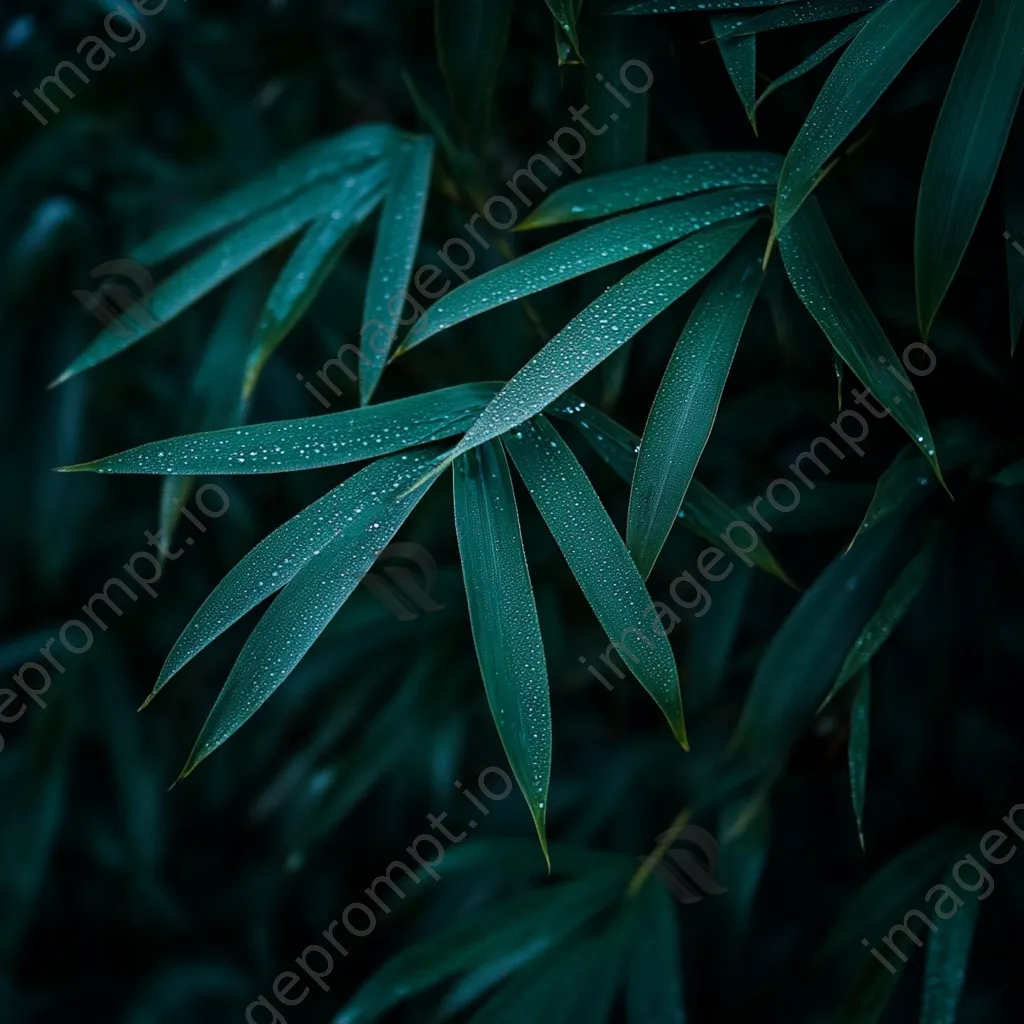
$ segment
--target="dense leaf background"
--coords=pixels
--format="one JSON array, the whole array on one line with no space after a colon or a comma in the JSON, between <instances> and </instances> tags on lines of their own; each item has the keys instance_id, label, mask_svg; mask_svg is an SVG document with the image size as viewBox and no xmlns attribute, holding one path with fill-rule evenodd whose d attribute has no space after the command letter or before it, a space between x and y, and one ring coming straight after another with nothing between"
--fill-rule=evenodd
<instances>
[{"instance_id":1,"label":"dense leaf background","mask_svg":"<svg viewBox=\"0 0 1024 1024\"><path fill-rule=\"evenodd\" d=\"M415 265L427 263L473 212L588 102L596 121L615 110L594 76L643 58L655 74L644 104L587 147L587 175L696 152L790 151L835 59L780 87L748 119L750 44L729 42L731 12L711 20L689 3L634 4L675 13L610 18L600 0L438 0L169 0L134 53L124 45L43 127L17 101L101 28L113 0L6 0L0 12L0 194L3 513L0 654L7 680L138 551L154 552L143 534L179 520L163 576L54 678L44 701L0 729L0 1021L241 1022L250 1003L442 812L461 830L475 812L457 788L513 756L494 722L476 656L447 479L427 490L397 537L423 546L439 567L428 609L404 620L362 586L265 707L170 792L245 639L236 626L137 715L178 635L212 589L263 538L361 467L213 478L231 505L201 533L169 500L195 493L190 481L51 471L195 430L325 414L304 386L381 298L373 223L328 242L337 261L308 307L301 287L268 322L263 301L297 247L283 244L126 353L47 391L100 328L72 293L98 286L91 273L312 141L376 121L436 138L435 163ZM586 670L608 646L601 625L633 597L601 606L602 573L624 554L589 501L560 504L538 456L509 445L511 475L550 684L553 766L545 808L550 877L524 800L504 799L408 899L399 902L299 1006L281 1010L288 1022L351 1020L679 1021L765 1020L917 1020L958 1020L985 1024L1019 1017L1024 854L992 870L995 888L903 967L893 993L859 940L877 942L1024 794L1020 683L1024 668L1022 371L1010 354L1024 272L1020 111L992 190L929 334L937 369L915 382L953 502L892 420L873 423L861 457L848 457L789 513L767 512L779 574L741 570L711 588L711 608L671 634L691 751L684 752L656 703L627 672L608 690ZM942 198L941 169L960 149L929 150L938 117L962 130L949 86L979 3L962 0L880 94L792 225L822 213L855 280L898 353L920 338L917 275L958 260L917 223L923 172ZM782 237L742 334L708 443L665 467L652 451L643 472L690 479L736 507L759 495L837 416L836 362L822 329L784 279L793 269ZM692 290L573 388L637 437L613 433L571 403L553 417L625 543L634 452L679 335L714 338L714 302ZM375 403L475 381L506 381L621 274L605 268L456 325L391 362L376 385ZM680 904L655 875L627 893L632 872L685 810L722 845L717 877L728 892ZM876 4L842 4L841 21L807 21L757 35L757 95ZM677 524L668 536L629 538L658 601L706 543ZM488 234L472 275L570 233L575 226ZM247 409L237 407L251 337L268 338L296 313L294 330L268 357ZM1019 3L981 1L986 17L1011 26L1010 47L1021 50ZM540 515L515 466L534 459L529 487L547 496ZM971 197L942 211L961 224L975 216ZM381 274L406 272L408 235ZM716 379L701 382L704 419L714 415ZM1007 57L993 89L1021 90ZM352 383L331 411L357 408L361 390ZM526 607L524 662L538 657ZM856 382L848 369L837 384L845 409ZM501 573L477 550L479 580ZM884 474L867 527L845 556ZM565 537L572 507L583 539ZM473 626L502 612L479 608Z\"/></svg>"}]
</instances>

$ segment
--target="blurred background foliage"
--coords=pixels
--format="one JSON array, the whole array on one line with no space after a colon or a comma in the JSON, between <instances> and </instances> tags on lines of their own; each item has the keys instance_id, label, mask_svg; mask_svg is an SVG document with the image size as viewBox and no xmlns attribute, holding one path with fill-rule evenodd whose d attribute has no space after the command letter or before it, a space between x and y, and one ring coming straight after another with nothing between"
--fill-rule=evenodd
<instances>
[{"instance_id":1,"label":"blurred background foliage","mask_svg":"<svg viewBox=\"0 0 1024 1024\"><path fill-rule=\"evenodd\" d=\"M401 905L299 1006L287 1021L327 1021L389 957L518 892L551 888L549 918L530 919L530 931L560 947L522 968L508 949L456 992L430 992L396 1008L392 1020L469 1019L505 975L514 994L547 972L553 985L525 1018L589 1020L584 1003L556 1006L555 991L589 994L617 960L604 941L619 925L634 959L625 996L608 1005L631 1020L677 1019L635 1001L678 978L689 1019L876 1020L860 999L865 949L920 900L936 865L875 875L947 825L978 836L1024 798L1021 707L1024 490L990 478L1022 455L1020 360L1010 360L1002 192L1015 186L1005 167L932 335L938 366L918 387L933 429L956 419L974 440L949 482L955 503L935 487L898 539L904 562L933 536L936 554L922 590L873 662L863 853L851 805L847 755L853 687L800 729L779 770L752 786L729 786L720 766L759 659L801 595L765 574L738 574L714 591L711 611L673 634L693 750L684 756L649 700L628 679L607 693L577 659L595 660L607 643L538 514L520 505L551 678L555 757L548 820L555 874L547 881L523 802L504 801L451 861L450 875ZM0 18L4 104L0 201L4 517L0 661L12 673L137 551L160 522L160 481L147 477L54 476L51 469L213 423L196 374L212 337L252 330L246 298L218 290L144 345L52 391L45 385L82 350L98 326L71 293L95 285L91 270L309 141L367 121L442 134L419 258L423 263L569 119L570 103L610 113L594 74L638 57L656 74L647 105L588 146L586 174L699 150L788 149L825 77L821 69L781 89L759 111L756 139L701 13L611 20L587 0L574 46L541 0L493 0L499 28L476 32L471 0L204 0L174 0L145 23L146 43L111 60L44 128L13 99L53 71L116 5L108 0L5 0ZM203 655L144 715L135 715L174 639L208 592L253 544L345 475L324 470L222 481L231 509L164 571L156 600L142 596L55 679L46 701L3 729L0 774L0 1021L242 1021L246 1007L438 813L464 827L469 814L453 783L506 762L487 708L469 630L447 487L433 489L399 536L425 546L440 567L434 597L444 608L403 622L362 588L267 707L193 775L168 792L242 641L238 630ZM915 339L913 221L924 155L974 6L958 6L874 109L817 194L846 259L898 351ZM836 375L828 346L802 306L771 282L748 327L701 468L701 480L737 506L762 492L836 415ZM392 398L471 380L506 379L608 282L601 272L460 326L389 368L377 397ZM845 549L905 436L888 420L791 514L776 517L771 549L802 590ZM567 941L558 891L577 875L624 880L684 807L723 844L720 873L729 893L681 907L651 878L640 896L644 925L601 895ZM303 320L265 369L248 416L252 422L321 413L300 383L358 330L373 233L360 233ZM995 891L982 905L958 1019L981 1024L1019 1016L1023 856L995 870ZM640 434L668 356L694 300L687 297L585 381L580 392ZM759 72L771 80L807 56L832 34L813 23L760 39ZM703 543L677 528L648 584L658 599ZM591 453L577 449L610 514L624 530L629 488ZM916 1019L926 955L914 951L883 1019ZM537 243L508 233L477 260L483 270ZM284 245L247 273L264 282L288 257ZM937 859L939 875L977 842L958 838ZM334 408L359 404L354 385Z\"/></svg>"}]
</instances>

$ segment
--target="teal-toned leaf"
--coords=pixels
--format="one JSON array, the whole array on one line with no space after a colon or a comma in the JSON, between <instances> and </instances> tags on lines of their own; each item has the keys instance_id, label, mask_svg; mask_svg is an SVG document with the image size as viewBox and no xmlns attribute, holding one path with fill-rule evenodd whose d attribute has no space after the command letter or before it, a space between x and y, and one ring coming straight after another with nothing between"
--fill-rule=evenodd
<instances>
[{"instance_id":1,"label":"teal-toned leaf","mask_svg":"<svg viewBox=\"0 0 1024 1024\"><path fill-rule=\"evenodd\" d=\"M783 159L775 154L750 151L690 154L612 172L568 184L550 196L520 224L519 231L597 218L664 201L719 189L747 186L776 186Z\"/></svg>"},{"instance_id":2,"label":"teal-toned leaf","mask_svg":"<svg viewBox=\"0 0 1024 1024\"><path fill-rule=\"evenodd\" d=\"M199 763L232 736L258 710L297 665L388 544L433 481L419 486L414 485L435 453L428 450L376 460L331 494L345 498L336 502L333 517L318 516L314 528L307 517L303 524L306 530L294 553L275 570L266 547L257 560L250 555L237 568L249 564L226 588L231 575L218 587L228 617L269 587L275 590L274 581L284 576L286 585L247 639L203 727L181 775L188 775ZM186 637L192 647L198 631L190 628L207 610L202 622L210 622L209 598L172 650L169 663ZM295 539L294 519L283 528ZM304 564L293 573L293 563L304 560ZM319 543L313 548L310 543L310 531Z\"/></svg>"},{"instance_id":3,"label":"teal-toned leaf","mask_svg":"<svg viewBox=\"0 0 1024 1024\"><path fill-rule=\"evenodd\" d=\"M452 927L420 944L409 947L390 960L361 987L334 1020L332 1024L369 1024L378 1020L394 1006L451 977L504 957L518 956L524 965L547 953L590 918L599 913L620 891L625 882L620 872L602 872L590 878L552 888L546 887L507 899L467 916L460 916Z\"/></svg>"},{"instance_id":4,"label":"teal-toned leaf","mask_svg":"<svg viewBox=\"0 0 1024 1024\"><path fill-rule=\"evenodd\" d=\"M806 203L779 238L780 249L789 278L797 294L827 336L834 349L872 394L903 428L923 452L936 475L941 481L941 472L931 431L912 384L892 346L849 271L816 201L812 199ZM902 1L890 0L890 6Z\"/></svg>"},{"instance_id":5,"label":"teal-toned leaf","mask_svg":"<svg viewBox=\"0 0 1024 1024\"><path fill-rule=\"evenodd\" d=\"M701 229L763 208L772 198L765 188L748 188L696 196L657 208L635 212L582 230L489 271L446 294L426 312L400 346L399 353L405 352L444 330L487 311L603 267L658 248ZM636 275L641 273L643 266L624 280L637 281ZM702 232L696 238L704 239L718 236ZM654 267L662 255L645 266Z\"/></svg>"},{"instance_id":6,"label":"teal-toned leaf","mask_svg":"<svg viewBox=\"0 0 1024 1024\"><path fill-rule=\"evenodd\" d=\"M380 193L374 192L367 197L357 195L344 197L341 203L312 222L280 273L267 299L252 338L245 368L243 387L243 401L250 399L261 372L268 359L305 313L325 283L361 224L380 201Z\"/></svg>"},{"instance_id":7,"label":"teal-toned leaf","mask_svg":"<svg viewBox=\"0 0 1024 1024\"><path fill-rule=\"evenodd\" d=\"M855 696L851 707L848 749L848 762L852 801L860 844L863 852L865 845L863 821L870 742L870 708L871 674L869 666L865 665L860 671Z\"/></svg>"},{"instance_id":8,"label":"teal-toned leaf","mask_svg":"<svg viewBox=\"0 0 1024 1024\"><path fill-rule=\"evenodd\" d=\"M999 471L993 478L993 482L1005 487L1012 487L1024 485L1024 460L1012 464Z\"/></svg>"},{"instance_id":9,"label":"teal-toned leaf","mask_svg":"<svg viewBox=\"0 0 1024 1024\"><path fill-rule=\"evenodd\" d=\"M918 318L922 335L927 339L938 310L959 267L992 186L1007 141L1024 84L1024 0L981 0L945 99L937 123L923 171L916 218L915 255Z\"/></svg>"},{"instance_id":10,"label":"teal-toned leaf","mask_svg":"<svg viewBox=\"0 0 1024 1024\"><path fill-rule=\"evenodd\" d=\"M145 242L132 253L133 258L145 264L155 264L183 251L203 240L297 197L304 191L328 178L337 178L359 165L379 159L386 154L396 135L394 128L381 124L359 125L339 135L312 143L283 161L269 172L205 205L182 223L173 225Z\"/></svg>"},{"instance_id":11,"label":"teal-toned leaf","mask_svg":"<svg viewBox=\"0 0 1024 1024\"><path fill-rule=\"evenodd\" d=\"M629 554L589 480L570 449L542 415L503 436L515 464L597 618L613 644L620 644L629 656L622 659L662 710L680 744L688 749L678 677L674 656L656 609Z\"/></svg>"},{"instance_id":12,"label":"teal-toned leaf","mask_svg":"<svg viewBox=\"0 0 1024 1024\"><path fill-rule=\"evenodd\" d=\"M853 39L864 27L868 19L864 17L847 26L792 69L771 82L763 91L756 101L755 110L771 95L778 89L813 70Z\"/></svg>"},{"instance_id":13,"label":"teal-toned leaf","mask_svg":"<svg viewBox=\"0 0 1024 1024\"><path fill-rule=\"evenodd\" d=\"M507 42L513 7L512 0L489 0L485 4L474 0L434 0L435 32L438 60L448 91L456 121L466 142L475 150L479 150L487 131L494 92Z\"/></svg>"},{"instance_id":14,"label":"teal-toned leaf","mask_svg":"<svg viewBox=\"0 0 1024 1024\"><path fill-rule=\"evenodd\" d=\"M572 424L595 452L626 482L632 485L640 442L637 436L574 394L568 393L546 410L549 414ZM713 544L721 543L721 534L738 518L732 509L697 480L692 480L678 516L687 528ZM788 578L761 540L748 556L758 567L788 584Z\"/></svg>"},{"instance_id":15,"label":"teal-toned leaf","mask_svg":"<svg viewBox=\"0 0 1024 1024\"><path fill-rule=\"evenodd\" d=\"M575 51L579 54L580 48L577 27L577 20L582 4L582 0L546 0L547 5L558 26L565 32Z\"/></svg>"},{"instance_id":16,"label":"teal-toned leaf","mask_svg":"<svg viewBox=\"0 0 1024 1024\"><path fill-rule=\"evenodd\" d=\"M981 899L969 899L962 904L952 918L937 921L938 931L929 935L927 948L920 1024L956 1024L958 1005L966 976L969 956L981 903Z\"/></svg>"},{"instance_id":17,"label":"teal-toned leaf","mask_svg":"<svg viewBox=\"0 0 1024 1024\"><path fill-rule=\"evenodd\" d=\"M734 742L755 753L784 752L809 723L836 676L843 657L878 606L902 566L904 537L900 520L891 520L869 533L848 552L837 556L806 592L774 636L762 658L748 692Z\"/></svg>"},{"instance_id":18,"label":"teal-toned leaf","mask_svg":"<svg viewBox=\"0 0 1024 1024\"><path fill-rule=\"evenodd\" d=\"M681 960L676 912L672 899L662 885L646 884L636 897L639 908L636 930L629 955L626 992L629 1024L686 1024L680 970Z\"/></svg>"},{"instance_id":19,"label":"teal-toned leaf","mask_svg":"<svg viewBox=\"0 0 1024 1024\"><path fill-rule=\"evenodd\" d=\"M472 382L360 409L193 434L151 443L87 463L64 468L68 471L92 471L102 473L168 475L237 475L273 473L327 467L368 459L459 434L467 430L501 388L501 384Z\"/></svg>"},{"instance_id":20,"label":"teal-toned leaf","mask_svg":"<svg viewBox=\"0 0 1024 1024\"><path fill-rule=\"evenodd\" d=\"M134 318L130 329L123 318L100 333L87 348L53 383L58 384L119 354L169 322L225 281L272 249L300 231L308 223L350 197L356 202L365 201L382 186L383 166L378 164L365 171L348 175L340 182L320 182L289 203L263 214L219 241L163 282L142 306L145 316Z\"/></svg>"},{"instance_id":21,"label":"teal-toned leaf","mask_svg":"<svg viewBox=\"0 0 1024 1024\"><path fill-rule=\"evenodd\" d=\"M631 487L626 542L643 578L649 576L679 512L710 433L743 329L764 277L759 254L743 244L713 276L690 317L673 352L648 417Z\"/></svg>"},{"instance_id":22,"label":"teal-toned leaf","mask_svg":"<svg viewBox=\"0 0 1024 1024\"><path fill-rule=\"evenodd\" d=\"M838 1024L878 1024L889 1003L902 975L899 971L889 972L881 963L869 958L845 995L837 1016Z\"/></svg>"},{"instance_id":23,"label":"teal-toned leaf","mask_svg":"<svg viewBox=\"0 0 1024 1024\"><path fill-rule=\"evenodd\" d=\"M710 227L684 240L646 262L600 296L563 329L506 384L454 449L459 454L524 422L560 396L709 273L720 262L753 226L753 219L747 218Z\"/></svg>"},{"instance_id":24,"label":"teal-toned leaf","mask_svg":"<svg viewBox=\"0 0 1024 1024\"><path fill-rule=\"evenodd\" d=\"M610 13L619 14L633 14L642 15L702 11L732 11L738 8L754 8L795 2L795 0L634 0L634 2L622 4Z\"/></svg>"},{"instance_id":25,"label":"teal-toned leaf","mask_svg":"<svg viewBox=\"0 0 1024 1024\"><path fill-rule=\"evenodd\" d=\"M718 47L727 71L747 116L756 134L756 44L757 38L755 34L734 35L730 34L740 23L739 19L727 14L711 16L711 24Z\"/></svg>"},{"instance_id":26,"label":"teal-toned leaf","mask_svg":"<svg viewBox=\"0 0 1024 1024\"><path fill-rule=\"evenodd\" d=\"M387 362L406 300L428 198L434 151L433 139L428 136L409 139L393 150L391 158L391 176L379 226L366 294L361 333L362 350L365 359L360 368L360 404L368 404Z\"/></svg>"},{"instance_id":27,"label":"teal-toned leaf","mask_svg":"<svg viewBox=\"0 0 1024 1024\"><path fill-rule=\"evenodd\" d=\"M837 18L859 13L881 6L884 0L825 0L798 0L778 7L768 12L742 14L731 16L732 27L724 34L729 37L750 34L754 34ZM743 3L736 6L749 7L754 5Z\"/></svg>"},{"instance_id":28,"label":"teal-toned leaf","mask_svg":"<svg viewBox=\"0 0 1024 1024\"><path fill-rule=\"evenodd\" d=\"M1005 168L1005 193L1004 204L1006 256L1009 291L1009 307L1011 355L1015 353L1024 323L1024 114L1019 111L1015 124L1011 132Z\"/></svg>"},{"instance_id":29,"label":"teal-toned leaf","mask_svg":"<svg viewBox=\"0 0 1024 1024\"><path fill-rule=\"evenodd\" d=\"M722 837L719 860L715 870L714 878L724 890L720 895L729 916L734 940L738 945L747 931L758 891L767 861L770 837L770 815L763 794L758 793L751 797L746 797L723 807L720 813L718 834Z\"/></svg>"},{"instance_id":30,"label":"teal-toned leaf","mask_svg":"<svg viewBox=\"0 0 1024 1024\"><path fill-rule=\"evenodd\" d=\"M889 0L869 16L867 23L852 41L824 85L787 155L779 180L773 234L779 236L800 209L820 179L825 163L862 120L910 59L953 8L959 0Z\"/></svg>"},{"instance_id":31,"label":"teal-toned leaf","mask_svg":"<svg viewBox=\"0 0 1024 1024\"><path fill-rule=\"evenodd\" d=\"M465 454L454 465L455 522L475 647L491 712L514 775L528 804L545 858L549 862L545 824L551 765L551 712L547 672L538 616L523 548L517 508L507 461L499 443L493 442Z\"/></svg>"},{"instance_id":32,"label":"teal-toned leaf","mask_svg":"<svg viewBox=\"0 0 1024 1024\"><path fill-rule=\"evenodd\" d=\"M867 668L871 660L903 619L922 588L934 563L935 547L929 542L902 570L861 633L847 652L837 678L822 706L827 705L846 684Z\"/></svg>"}]
</instances>

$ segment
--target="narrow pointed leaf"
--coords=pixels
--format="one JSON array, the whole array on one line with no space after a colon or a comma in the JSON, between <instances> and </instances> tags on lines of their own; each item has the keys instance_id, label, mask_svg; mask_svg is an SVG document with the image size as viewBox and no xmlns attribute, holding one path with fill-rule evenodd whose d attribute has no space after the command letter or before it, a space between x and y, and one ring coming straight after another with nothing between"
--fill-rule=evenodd
<instances>
[{"instance_id":1,"label":"narrow pointed leaf","mask_svg":"<svg viewBox=\"0 0 1024 1024\"><path fill-rule=\"evenodd\" d=\"M184 775L233 735L260 708L296 666L356 587L429 487L430 483L410 489L435 454L430 449L408 455L395 455L370 464L343 485L345 501L336 508L334 521L316 525L325 546L301 552L310 556L265 613L245 643L217 699L183 770ZM266 587L271 563L261 564L254 575L246 575L237 581L248 598Z\"/></svg>"},{"instance_id":2,"label":"narrow pointed leaf","mask_svg":"<svg viewBox=\"0 0 1024 1024\"><path fill-rule=\"evenodd\" d=\"M359 227L379 201L379 194L373 193L367 198L356 196L348 197L340 205L318 217L308 228L281 271L267 299L251 341L245 369L242 398L248 401L267 360L306 312L335 267Z\"/></svg>"},{"instance_id":3,"label":"narrow pointed leaf","mask_svg":"<svg viewBox=\"0 0 1024 1024\"><path fill-rule=\"evenodd\" d=\"M132 253L133 258L145 264L155 264L181 252L195 244L239 223L295 198L302 192L325 179L340 177L353 168L380 158L386 153L396 134L390 126L379 124L360 125L333 137L312 143L286 159L269 172L205 205L182 223L173 225L145 242Z\"/></svg>"},{"instance_id":4,"label":"narrow pointed leaf","mask_svg":"<svg viewBox=\"0 0 1024 1024\"><path fill-rule=\"evenodd\" d=\"M368 404L387 362L405 301L414 264L427 203L434 152L434 141L428 136L409 139L394 149L391 158L391 175L379 226L364 305L361 341L365 361L360 365L360 398L363 405ZM392 309L399 299L398 309Z\"/></svg>"},{"instance_id":5,"label":"narrow pointed leaf","mask_svg":"<svg viewBox=\"0 0 1024 1024\"><path fill-rule=\"evenodd\" d=\"M556 22L566 34L574 49L578 54L580 49L577 28L577 18L581 4L578 0L546 0L547 5L551 12Z\"/></svg>"},{"instance_id":6,"label":"narrow pointed leaf","mask_svg":"<svg viewBox=\"0 0 1024 1024\"><path fill-rule=\"evenodd\" d=\"M923 337L928 337L936 315L964 255L994 181L1024 84L1024 0L981 0L941 110L924 167L917 209L915 247L918 319Z\"/></svg>"},{"instance_id":7,"label":"narrow pointed leaf","mask_svg":"<svg viewBox=\"0 0 1024 1024\"><path fill-rule=\"evenodd\" d=\"M500 901L483 910L459 918L454 925L427 941L407 948L385 964L356 993L334 1020L332 1024L371 1024L385 1015L392 1007L449 978L499 959L517 955L525 964L551 950L587 920L601 911L620 891L624 882L620 873L604 871L580 881L551 888L535 890Z\"/></svg>"},{"instance_id":8,"label":"narrow pointed leaf","mask_svg":"<svg viewBox=\"0 0 1024 1024\"><path fill-rule=\"evenodd\" d=\"M546 410L549 414L572 424L584 439L610 467L627 483L632 484L640 443L639 437L570 392ZM686 492L678 518L686 528L713 544L720 544L723 534L738 517L729 506L694 478ZM788 577L761 540L748 556L761 569L787 583Z\"/></svg>"},{"instance_id":9,"label":"narrow pointed leaf","mask_svg":"<svg viewBox=\"0 0 1024 1024\"><path fill-rule=\"evenodd\" d=\"M637 929L629 957L626 992L629 1024L685 1024L680 967L679 938L675 907L668 893L662 885L646 884L636 898L641 905L640 925Z\"/></svg>"},{"instance_id":10,"label":"narrow pointed leaf","mask_svg":"<svg viewBox=\"0 0 1024 1024\"><path fill-rule=\"evenodd\" d=\"M712 190L745 186L776 186L783 158L775 154L751 151L690 154L603 174L596 177L567 184L541 203L518 228L525 230L597 218L656 203Z\"/></svg>"},{"instance_id":11,"label":"narrow pointed leaf","mask_svg":"<svg viewBox=\"0 0 1024 1024\"><path fill-rule=\"evenodd\" d=\"M956 1024L958 1017L957 1011L967 972L968 963L981 899L966 900L952 918L937 921L938 931L928 936L920 1024Z\"/></svg>"},{"instance_id":12,"label":"narrow pointed leaf","mask_svg":"<svg viewBox=\"0 0 1024 1024\"><path fill-rule=\"evenodd\" d=\"M619 14L635 14L639 15L703 11L733 11L738 8L754 8L795 2L795 0L634 0L634 2L621 3L610 13Z\"/></svg>"},{"instance_id":13,"label":"narrow pointed leaf","mask_svg":"<svg viewBox=\"0 0 1024 1024\"><path fill-rule=\"evenodd\" d=\"M868 19L864 17L848 25L804 60L790 70L771 82L763 91L756 101L755 109L759 108L762 103L778 89L813 70L848 43L863 29Z\"/></svg>"},{"instance_id":14,"label":"narrow pointed leaf","mask_svg":"<svg viewBox=\"0 0 1024 1024\"><path fill-rule=\"evenodd\" d=\"M65 470L121 474L180 475L244 475L273 473L327 467L368 459L460 434L468 429L502 385L482 382L455 386L354 410L192 434L150 443L115 455L70 467Z\"/></svg>"},{"instance_id":15,"label":"narrow pointed leaf","mask_svg":"<svg viewBox=\"0 0 1024 1024\"><path fill-rule=\"evenodd\" d=\"M797 294L824 332L837 353L919 447L940 480L941 473L931 432L913 386L892 346L849 271L816 201L810 200L779 238L780 249L788 276ZM890 373L891 367L899 378Z\"/></svg>"},{"instance_id":16,"label":"narrow pointed leaf","mask_svg":"<svg viewBox=\"0 0 1024 1024\"><path fill-rule=\"evenodd\" d=\"M759 13L748 13L732 17L732 27L724 34L728 37L750 34L757 34L772 30L794 27L799 25L839 18L880 7L884 0L825 0L799 0L779 7L771 11ZM746 7L753 6L745 3L740 5Z\"/></svg>"},{"instance_id":17,"label":"narrow pointed leaf","mask_svg":"<svg viewBox=\"0 0 1024 1024\"><path fill-rule=\"evenodd\" d=\"M507 303L636 255L649 252L710 225L758 210L771 201L770 193L764 188L745 188L697 196L650 210L643 210L586 228L490 271L450 292L431 307L405 340L399 351L407 351L445 329Z\"/></svg>"},{"instance_id":18,"label":"narrow pointed leaf","mask_svg":"<svg viewBox=\"0 0 1024 1024\"><path fill-rule=\"evenodd\" d=\"M870 747L870 707L871 675L870 668L866 665L861 670L851 711L848 747L848 762L852 802L861 849L865 849L863 820L868 763Z\"/></svg>"},{"instance_id":19,"label":"narrow pointed leaf","mask_svg":"<svg viewBox=\"0 0 1024 1024\"><path fill-rule=\"evenodd\" d=\"M1014 487L1024 485L1024 461L1019 461L1005 467L1001 470L992 478L995 483L1005 487Z\"/></svg>"},{"instance_id":20,"label":"narrow pointed leaf","mask_svg":"<svg viewBox=\"0 0 1024 1024\"><path fill-rule=\"evenodd\" d=\"M825 163L863 119L910 59L953 8L959 0L890 0L869 16L867 23L850 44L824 85L787 155L779 180L773 234L778 236L797 213L818 182Z\"/></svg>"},{"instance_id":21,"label":"narrow pointed leaf","mask_svg":"<svg viewBox=\"0 0 1024 1024\"><path fill-rule=\"evenodd\" d=\"M510 473L501 445L494 442L463 455L454 465L455 521L475 647L491 711L511 767L534 821L544 855L548 859L545 822L551 763L551 715L548 679L538 616L526 562Z\"/></svg>"},{"instance_id":22,"label":"narrow pointed leaf","mask_svg":"<svg viewBox=\"0 0 1024 1024\"><path fill-rule=\"evenodd\" d=\"M502 438L515 464L590 605L610 640L626 649L625 664L660 707L682 747L688 748L678 677L673 652L639 572L586 475L568 446L542 415Z\"/></svg>"},{"instance_id":23,"label":"narrow pointed leaf","mask_svg":"<svg viewBox=\"0 0 1024 1024\"><path fill-rule=\"evenodd\" d=\"M321 182L290 202L258 217L219 241L158 286L144 307L144 316L128 330L122 319L103 331L53 383L60 383L115 356L165 325L232 276L301 230L305 225L337 205L345 193L365 199L381 185L383 174L379 164L366 171L349 175L341 182Z\"/></svg>"},{"instance_id":24,"label":"narrow pointed leaf","mask_svg":"<svg viewBox=\"0 0 1024 1024\"><path fill-rule=\"evenodd\" d=\"M712 15L711 24L719 50L727 71L747 116L756 133L755 107L756 101L756 44L757 38L755 34L735 35L730 34L739 24L739 20L730 15Z\"/></svg>"},{"instance_id":25,"label":"narrow pointed leaf","mask_svg":"<svg viewBox=\"0 0 1024 1024\"><path fill-rule=\"evenodd\" d=\"M710 272L720 262L753 226L753 219L747 218L714 226L683 240L630 273L586 308L558 334L506 384L455 449L458 453L498 436L544 409L546 405L564 393Z\"/></svg>"},{"instance_id":26,"label":"narrow pointed leaf","mask_svg":"<svg viewBox=\"0 0 1024 1024\"><path fill-rule=\"evenodd\" d=\"M822 705L829 703L838 692L868 666L871 660L903 619L922 588L934 563L935 547L929 542L904 568L884 596L879 606L847 653L835 683Z\"/></svg>"},{"instance_id":27,"label":"narrow pointed leaf","mask_svg":"<svg viewBox=\"0 0 1024 1024\"><path fill-rule=\"evenodd\" d=\"M642 577L647 579L677 517L710 433L744 326L764 278L759 254L744 245L716 272L701 297L677 343L649 413L632 483L627 529L627 543Z\"/></svg>"}]
</instances>

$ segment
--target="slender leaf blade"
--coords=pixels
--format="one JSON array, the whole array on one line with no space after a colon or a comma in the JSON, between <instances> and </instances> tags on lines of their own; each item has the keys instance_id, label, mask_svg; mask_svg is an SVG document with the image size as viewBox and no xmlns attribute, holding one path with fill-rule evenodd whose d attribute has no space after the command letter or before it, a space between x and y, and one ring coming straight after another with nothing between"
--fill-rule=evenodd
<instances>
[{"instance_id":1,"label":"slender leaf blade","mask_svg":"<svg viewBox=\"0 0 1024 1024\"><path fill-rule=\"evenodd\" d=\"M870 709L871 675L870 669L866 664L861 670L851 711L848 746L848 763L852 801L860 845L863 852L865 846L863 821L868 763L870 747Z\"/></svg>"},{"instance_id":2,"label":"slender leaf blade","mask_svg":"<svg viewBox=\"0 0 1024 1024\"><path fill-rule=\"evenodd\" d=\"M756 134L756 34L733 35L732 31L739 25L740 21L731 15L712 15L711 24L719 50L727 71L747 116Z\"/></svg>"},{"instance_id":3,"label":"slender leaf blade","mask_svg":"<svg viewBox=\"0 0 1024 1024\"><path fill-rule=\"evenodd\" d=\"M966 977L969 956L981 903L979 899L965 901L952 918L938 921L938 931L929 935L925 966L920 1024L956 1024L958 1005Z\"/></svg>"}]
</instances>

